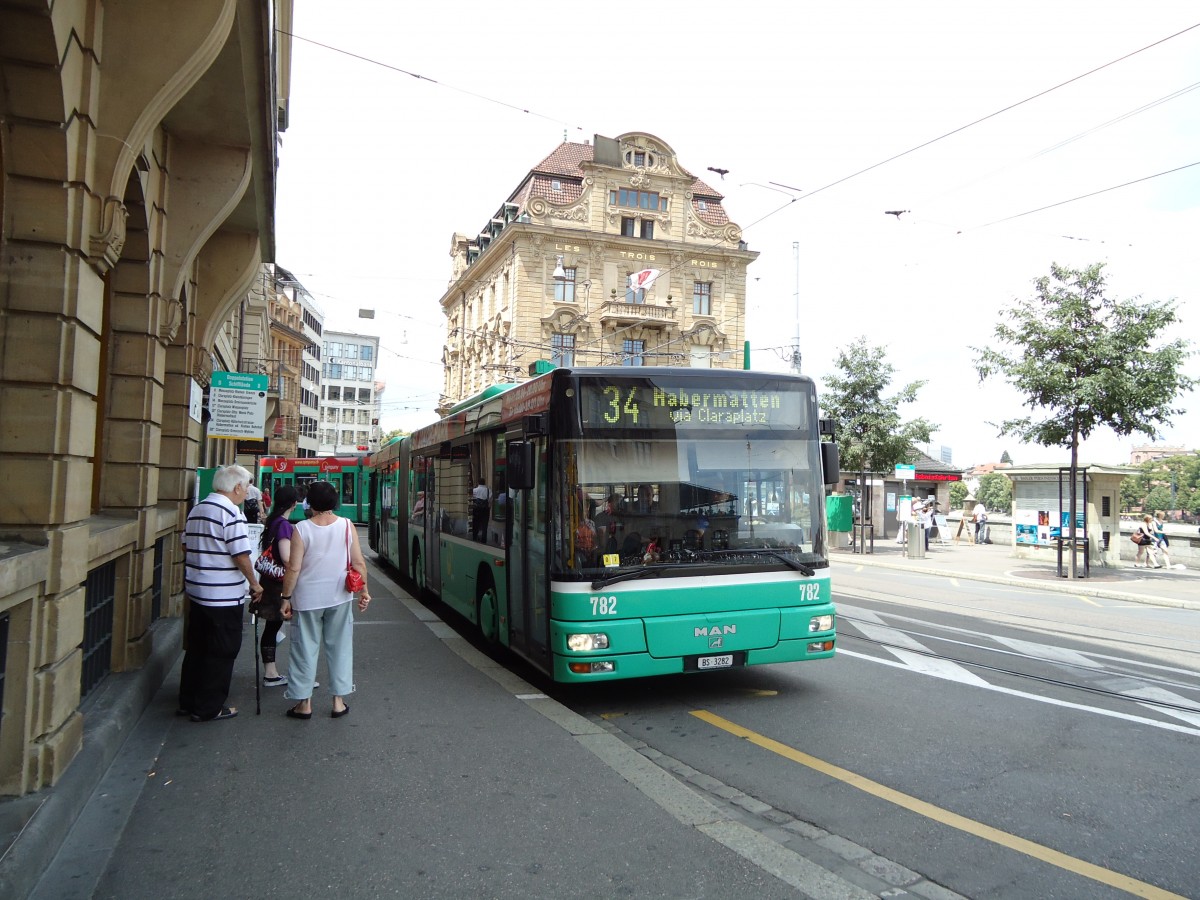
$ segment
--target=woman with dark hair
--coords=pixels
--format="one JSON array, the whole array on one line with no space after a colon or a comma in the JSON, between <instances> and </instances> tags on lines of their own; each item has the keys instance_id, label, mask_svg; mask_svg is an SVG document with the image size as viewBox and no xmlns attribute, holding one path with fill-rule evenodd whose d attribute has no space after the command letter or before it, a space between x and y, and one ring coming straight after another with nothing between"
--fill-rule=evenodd
<instances>
[{"instance_id":1,"label":"woman with dark hair","mask_svg":"<svg viewBox=\"0 0 1200 900\"><path fill-rule=\"evenodd\" d=\"M307 497L312 517L296 524L282 593L283 615L292 622L288 689L285 696L298 702L287 711L287 717L309 720L312 716L311 699L320 648L325 648L333 701L331 716L340 719L350 711L345 699L353 690L353 615L350 602L354 596L346 587L347 568L352 567L362 576L363 588L359 593L358 610L365 611L371 599L366 587L367 570L354 524L334 512L339 502L338 491L330 482L314 482L309 488Z\"/></svg>"},{"instance_id":2,"label":"woman with dark hair","mask_svg":"<svg viewBox=\"0 0 1200 900\"><path fill-rule=\"evenodd\" d=\"M283 579L260 573L260 581L263 586L263 594L259 604L251 606L251 611L265 623L259 650L264 667L263 685L267 687L286 685L289 679L278 672L276 664L276 652L279 633L284 621L282 610ZM260 552L270 547L275 561L285 568L290 557L294 527L288 518L298 501L298 492L294 486L284 484L277 491L260 539Z\"/></svg>"}]
</instances>

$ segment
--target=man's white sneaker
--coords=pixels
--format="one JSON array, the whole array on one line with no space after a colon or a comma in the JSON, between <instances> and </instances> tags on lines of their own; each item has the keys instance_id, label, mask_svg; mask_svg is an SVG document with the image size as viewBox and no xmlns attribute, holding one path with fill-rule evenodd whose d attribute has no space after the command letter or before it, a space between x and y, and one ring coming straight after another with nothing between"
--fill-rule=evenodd
<instances>
[{"instance_id":1,"label":"man's white sneaker","mask_svg":"<svg viewBox=\"0 0 1200 900\"><path fill-rule=\"evenodd\" d=\"M263 687L272 687L286 685L288 682L288 678L284 674L273 678L267 677L263 677Z\"/></svg>"}]
</instances>

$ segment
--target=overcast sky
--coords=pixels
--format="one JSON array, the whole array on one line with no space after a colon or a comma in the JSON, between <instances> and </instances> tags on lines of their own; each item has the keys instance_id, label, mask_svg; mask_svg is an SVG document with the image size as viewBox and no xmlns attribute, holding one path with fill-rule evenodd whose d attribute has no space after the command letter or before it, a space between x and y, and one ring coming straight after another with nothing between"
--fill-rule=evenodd
<instances>
[{"instance_id":1,"label":"overcast sky","mask_svg":"<svg viewBox=\"0 0 1200 900\"><path fill-rule=\"evenodd\" d=\"M860 336L887 349L896 390L913 379L928 382L904 417L924 416L940 426L928 450L950 447L958 467L997 460L1006 449L1017 463L1066 461L1065 452L1019 444L988 423L1023 414L1020 397L998 382L979 385L972 348L988 343L1002 310L1056 263L1076 268L1104 261L1111 298L1176 299L1183 320L1179 335L1200 339L1196 258L1200 232L1200 165L1159 175L1200 161L1200 8L1193 2L875 3L660 2L635 7L522 0L444 4L296 0L289 128L281 137L276 262L297 274L326 314L327 328L381 335L385 429L430 423L440 388L444 321L437 302L449 282L451 234L477 232L529 171L560 143L643 130L668 143L685 167L724 193L727 211L759 258L748 270L747 329L755 369L787 371L798 331L805 373L821 384L837 352ZM1123 463L1148 438L1100 431L1084 445L1084 462ZM1162 442L1200 448L1200 416L1193 393ZM356 318L364 306L379 310L373 322ZM1189 373L1200 374L1199 355L1188 361Z\"/></svg>"}]
</instances>

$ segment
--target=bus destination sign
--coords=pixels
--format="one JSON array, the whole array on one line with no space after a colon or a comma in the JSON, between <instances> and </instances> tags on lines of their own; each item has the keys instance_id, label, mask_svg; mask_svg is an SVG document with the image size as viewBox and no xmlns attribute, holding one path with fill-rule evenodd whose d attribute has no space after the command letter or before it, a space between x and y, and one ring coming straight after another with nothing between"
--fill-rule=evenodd
<instances>
[{"instance_id":1,"label":"bus destination sign","mask_svg":"<svg viewBox=\"0 0 1200 900\"><path fill-rule=\"evenodd\" d=\"M689 385L649 384L645 382L623 383L582 383L581 409L584 427L595 429L661 429L710 430L751 428L769 430L792 430L802 428L806 421L805 408L808 392L796 386L769 382L754 390L714 387L700 388L689 378Z\"/></svg>"}]
</instances>

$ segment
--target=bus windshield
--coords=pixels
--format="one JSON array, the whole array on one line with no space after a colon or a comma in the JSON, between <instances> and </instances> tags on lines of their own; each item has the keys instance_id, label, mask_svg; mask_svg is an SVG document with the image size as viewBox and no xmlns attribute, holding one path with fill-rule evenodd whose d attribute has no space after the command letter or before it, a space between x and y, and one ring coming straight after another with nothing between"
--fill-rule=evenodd
<instances>
[{"instance_id":1,"label":"bus windshield","mask_svg":"<svg viewBox=\"0 0 1200 900\"><path fill-rule=\"evenodd\" d=\"M660 574L699 574L703 568L726 570L732 567L776 570L827 565L824 537L820 454L817 442L774 432L724 436L621 438L583 439L562 442L562 502L555 543L558 575L602 579L635 567L656 567Z\"/></svg>"}]
</instances>

